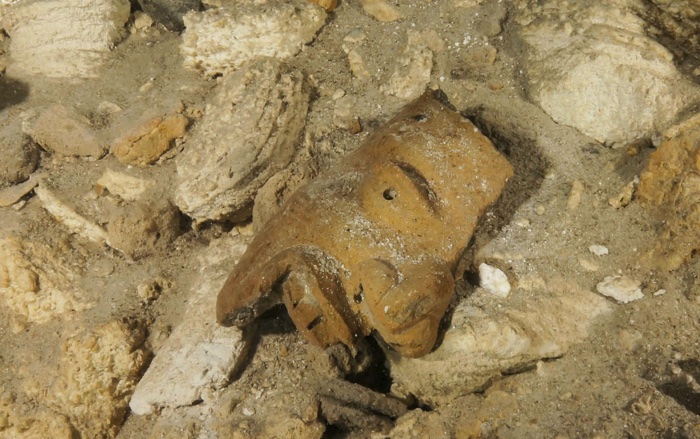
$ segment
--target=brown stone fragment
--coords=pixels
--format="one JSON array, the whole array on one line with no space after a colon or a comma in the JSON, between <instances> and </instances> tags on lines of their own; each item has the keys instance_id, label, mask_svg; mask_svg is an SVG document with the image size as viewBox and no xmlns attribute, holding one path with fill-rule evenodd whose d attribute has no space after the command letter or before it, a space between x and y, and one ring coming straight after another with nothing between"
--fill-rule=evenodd
<instances>
[{"instance_id":1,"label":"brown stone fragment","mask_svg":"<svg viewBox=\"0 0 700 439\"><path fill-rule=\"evenodd\" d=\"M153 118L140 125L132 131L114 142L111 151L121 163L143 166L153 164L164 153L169 149L174 139L181 137L185 134L189 120L181 114L177 113L166 116Z\"/></svg>"},{"instance_id":2,"label":"brown stone fragment","mask_svg":"<svg viewBox=\"0 0 700 439\"><path fill-rule=\"evenodd\" d=\"M337 0L309 0L313 3L318 5L322 7L327 11L325 12L331 12L335 10L337 6Z\"/></svg>"},{"instance_id":3,"label":"brown stone fragment","mask_svg":"<svg viewBox=\"0 0 700 439\"><path fill-rule=\"evenodd\" d=\"M353 346L356 340L376 330L384 341L403 356L417 357L427 354L434 347L440 322L452 297L456 264L484 212L498 197L513 171L509 163L471 122L444 105L429 92L408 106L334 167L296 191L276 215L265 224L231 274L218 296L217 317L221 324L244 326L275 304L284 303L298 330L315 345L325 347L338 343Z\"/></svg>"}]
</instances>

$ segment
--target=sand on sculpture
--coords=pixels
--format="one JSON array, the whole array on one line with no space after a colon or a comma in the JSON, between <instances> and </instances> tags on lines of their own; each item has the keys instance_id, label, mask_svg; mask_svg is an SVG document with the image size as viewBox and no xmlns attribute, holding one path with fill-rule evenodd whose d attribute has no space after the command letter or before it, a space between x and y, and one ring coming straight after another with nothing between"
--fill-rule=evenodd
<instances>
[{"instance_id":1,"label":"sand on sculpture","mask_svg":"<svg viewBox=\"0 0 700 439\"><path fill-rule=\"evenodd\" d=\"M486 208L496 200L513 172L511 165L472 123L442 103L429 92L410 104L367 139L365 143L331 169L297 191L276 215L263 227L227 280L217 299L217 320L224 325L245 326L275 304L284 303L297 329L312 343L322 348L341 342L351 347L357 339L375 330L386 343L404 356L417 357L427 354L435 344L439 325L452 297L456 264Z\"/></svg>"}]
</instances>

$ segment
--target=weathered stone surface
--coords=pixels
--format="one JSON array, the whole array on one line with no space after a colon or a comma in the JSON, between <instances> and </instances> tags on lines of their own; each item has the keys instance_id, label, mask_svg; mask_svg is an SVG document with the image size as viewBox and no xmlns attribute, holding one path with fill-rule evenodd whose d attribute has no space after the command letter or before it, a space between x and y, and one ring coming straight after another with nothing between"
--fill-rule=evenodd
<instances>
[{"instance_id":1,"label":"weathered stone surface","mask_svg":"<svg viewBox=\"0 0 700 439\"><path fill-rule=\"evenodd\" d=\"M167 199L160 196L154 196L120 206L114 210L110 216L107 226L107 232L109 245L123 252L134 259L140 259L167 248L180 232L180 218L177 210Z\"/></svg>"},{"instance_id":2,"label":"weathered stone surface","mask_svg":"<svg viewBox=\"0 0 700 439\"><path fill-rule=\"evenodd\" d=\"M433 352L421 358L415 359L406 358L393 351L387 352L395 390L401 394L413 394L422 401L437 405L448 403L458 396L483 388L494 375L523 367L540 359L557 357L565 353L570 345L584 339L590 326L596 317L610 311L611 307L605 299L574 285L560 284L549 287L549 291L540 298L521 300L511 297L512 302L505 307L501 300L486 294L475 296L459 304L455 310L450 325L440 346Z\"/></svg>"},{"instance_id":3,"label":"weathered stone surface","mask_svg":"<svg viewBox=\"0 0 700 439\"><path fill-rule=\"evenodd\" d=\"M110 151L121 162L125 164L144 166L155 163L170 147L175 139L181 137L185 134L189 121L184 115L176 113L167 116L151 118L114 142Z\"/></svg>"},{"instance_id":4,"label":"weathered stone surface","mask_svg":"<svg viewBox=\"0 0 700 439\"><path fill-rule=\"evenodd\" d=\"M218 8L214 8L201 12L189 12L184 18L186 30L183 34L183 42L181 48L186 66L200 70L210 76L238 69L245 63L257 57L271 57L285 60L297 54L305 44L311 42L325 22L326 14L322 8L306 0L271 0L262 2L227 3Z\"/></svg>"},{"instance_id":5,"label":"weathered stone surface","mask_svg":"<svg viewBox=\"0 0 700 439\"><path fill-rule=\"evenodd\" d=\"M99 244L105 244L109 241L107 232L101 227L78 213L74 208L63 201L52 191L48 188L40 185L35 188L35 192L45 208L57 221L61 223L72 233L78 234L84 238Z\"/></svg>"},{"instance_id":6,"label":"weathered stone surface","mask_svg":"<svg viewBox=\"0 0 700 439\"><path fill-rule=\"evenodd\" d=\"M18 332L33 324L41 324L57 319L69 319L76 313L95 306L83 297L83 293L75 287L83 273L75 268L80 265L70 262L69 258L74 257L69 246L63 245L48 246L37 242L24 241L17 237L8 237L0 241L0 301L10 313L13 331Z\"/></svg>"},{"instance_id":7,"label":"weathered stone surface","mask_svg":"<svg viewBox=\"0 0 700 439\"><path fill-rule=\"evenodd\" d=\"M18 183L27 180L32 172L36 169L39 158L39 153L38 149L29 136L22 132L20 124L16 122L11 122L0 129L0 188Z\"/></svg>"},{"instance_id":8,"label":"weathered stone surface","mask_svg":"<svg viewBox=\"0 0 700 439\"><path fill-rule=\"evenodd\" d=\"M261 59L245 69L230 75L224 79L212 101L207 105L205 114L189 138L185 151L177 157L178 185L174 201L182 211L199 221L230 218L243 219L250 217L253 199L258 190L274 174L287 166L293 158L304 125L308 107L309 93L301 73L290 69L273 59Z\"/></svg>"},{"instance_id":9,"label":"weathered stone surface","mask_svg":"<svg viewBox=\"0 0 700 439\"><path fill-rule=\"evenodd\" d=\"M65 156L82 156L94 159L100 158L105 154L107 145L104 138L91 128L87 118L60 104L55 104L41 110L35 118L29 122L27 129L29 135L46 150Z\"/></svg>"},{"instance_id":10,"label":"weathered stone surface","mask_svg":"<svg viewBox=\"0 0 700 439\"><path fill-rule=\"evenodd\" d=\"M700 115L696 115L678 126L669 129L665 135L666 139L651 156L646 168L641 175L637 194L644 206L656 209L663 223L658 243L651 256L651 264L665 270L675 270L690 258L692 254L700 248L700 201L698 197L700 193Z\"/></svg>"},{"instance_id":11,"label":"weathered stone surface","mask_svg":"<svg viewBox=\"0 0 700 439\"><path fill-rule=\"evenodd\" d=\"M47 393L43 377L30 378L26 385L28 393L41 395L47 405L55 411L66 416L74 428L82 437L99 438L113 438L117 435L127 411L129 397L133 391L140 372L146 361L146 356L141 347L145 335L141 328L127 326L124 322L112 321L99 327L95 331L71 337L64 345L58 373Z\"/></svg>"},{"instance_id":12,"label":"weathered stone surface","mask_svg":"<svg viewBox=\"0 0 700 439\"><path fill-rule=\"evenodd\" d=\"M43 175L34 175L26 181L17 185L9 187L4 189L0 189L0 207L8 207L18 202L23 197L34 189L38 184Z\"/></svg>"},{"instance_id":13,"label":"weathered stone surface","mask_svg":"<svg viewBox=\"0 0 700 439\"><path fill-rule=\"evenodd\" d=\"M65 416L48 411L42 411L38 413L30 415L20 415L14 412L12 402L0 403L0 419L4 419L0 423L0 439L43 439L47 438L58 439L75 439L74 431L70 423Z\"/></svg>"},{"instance_id":14,"label":"weathered stone surface","mask_svg":"<svg viewBox=\"0 0 700 439\"><path fill-rule=\"evenodd\" d=\"M220 327L212 318L217 290L225 278L225 269L221 265L222 261L239 258L246 248L246 244L240 236L231 238L225 238L213 243L200 261L201 271L200 277L193 283L193 294L188 304L185 316L159 351L141 380L138 384L130 403L133 412L140 415L151 413L158 408L167 407L173 408L190 405L201 399L206 404L211 403L211 392L226 385L245 352L248 344L240 329Z\"/></svg>"},{"instance_id":15,"label":"weathered stone surface","mask_svg":"<svg viewBox=\"0 0 700 439\"><path fill-rule=\"evenodd\" d=\"M112 47L123 38L125 24L130 16L130 0L51 0L41 1L31 0L21 2L6 8L4 16L0 16L1 23L11 38L11 54L13 62L8 66L8 73L21 78L26 74L60 78L87 78L96 77L98 69L109 54Z\"/></svg>"},{"instance_id":16,"label":"weathered stone surface","mask_svg":"<svg viewBox=\"0 0 700 439\"><path fill-rule=\"evenodd\" d=\"M217 303L217 318L222 324L245 326L276 303L284 303L297 328L311 343L324 348L340 343L353 347L357 339L377 331L380 337L403 355L417 357L428 353L435 343L439 326L453 293L455 265L486 208L497 200L513 171L511 165L470 121L444 105L429 92L404 109L335 166L295 192L279 213L264 226L222 288Z\"/></svg>"},{"instance_id":17,"label":"weathered stone surface","mask_svg":"<svg viewBox=\"0 0 700 439\"><path fill-rule=\"evenodd\" d=\"M138 0L138 2L144 12L148 14L162 24L168 29L178 31L182 30L184 26L183 16L190 11L198 11L202 8L202 4L200 0Z\"/></svg>"},{"instance_id":18,"label":"weathered stone surface","mask_svg":"<svg viewBox=\"0 0 700 439\"><path fill-rule=\"evenodd\" d=\"M670 122L688 101L689 94L678 87L683 84L689 87L674 65L672 54L656 41L646 36L646 24L632 8L640 6L636 0L616 0L613 4L575 3L562 0L549 0L545 2L522 1L516 20L522 25L521 36L529 48L524 64L527 71L529 96L556 121L573 127L600 142L610 145L623 145L635 139L651 136Z\"/></svg>"},{"instance_id":19,"label":"weathered stone surface","mask_svg":"<svg viewBox=\"0 0 700 439\"><path fill-rule=\"evenodd\" d=\"M156 182L152 180L148 180L136 177L120 172L108 169L103 174L97 181L95 187L97 194L100 196L105 189L111 194L115 195L127 201L135 201L141 198L144 193L154 187Z\"/></svg>"},{"instance_id":20,"label":"weathered stone surface","mask_svg":"<svg viewBox=\"0 0 700 439\"><path fill-rule=\"evenodd\" d=\"M386 83L380 86L380 90L385 94L392 95L404 100L411 100L420 96L425 90L430 80L431 72L433 64L433 52L427 47L425 38L419 33L411 31L408 35L407 45L400 57L398 57L394 71Z\"/></svg>"},{"instance_id":21,"label":"weathered stone surface","mask_svg":"<svg viewBox=\"0 0 700 439\"><path fill-rule=\"evenodd\" d=\"M401 19L403 16L399 10L385 0L361 0L360 3L365 13L381 22L392 22Z\"/></svg>"},{"instance_id":22,"label":"weathered stone surface","mask_svg":"<svg viewBox=\"0 0 700 439\"><path fill-rule=\"evenodd\" d=\"M616 276L607 276L600 282L596 286L596 290L601 294L607 297L610 297L620 303L628 303L632 301L642 299L644 296L640 287L641 282L627 276L614 275Z\"/></svg>"}]
</instances>

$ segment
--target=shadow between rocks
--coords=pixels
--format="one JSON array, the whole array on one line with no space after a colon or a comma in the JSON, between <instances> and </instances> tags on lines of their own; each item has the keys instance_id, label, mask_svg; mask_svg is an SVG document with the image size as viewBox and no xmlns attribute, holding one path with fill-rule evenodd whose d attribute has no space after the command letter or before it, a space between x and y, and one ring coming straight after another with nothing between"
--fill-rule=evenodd
<instances>
[{"instance_id":1,"label":"shadow between rocks","mask_svg":"<svg viewBox=\"0 0 700 439\"><path fill-rule=\"evenodd\" d=\"M0 111L23 102L28 97L29 91L29 86L24 82L5 76L0 76Z\"/></svg>"}]
</instances>

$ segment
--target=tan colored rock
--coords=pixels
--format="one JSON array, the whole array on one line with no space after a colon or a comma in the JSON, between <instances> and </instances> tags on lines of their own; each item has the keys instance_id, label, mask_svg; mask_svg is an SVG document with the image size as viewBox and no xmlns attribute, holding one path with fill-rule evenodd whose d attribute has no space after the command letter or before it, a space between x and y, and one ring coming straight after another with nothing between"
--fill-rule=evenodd
<instances>
[{"instance_id":1,"label":"tan colored rock","mask_svg":"<svg viewBox=\"0 0 700 439\"><path fill-rule=\"evenodd\" d=\"M360 0L360 3L365 13L370 16L381 22L391 22L403 18L403 14L395 7L390 4L385 0Z\"/></svg>"},{"instance_id":2,"label":"tan colored rock","mask_svg":"<svg viewBox=\"0 0 700 439\"><path fill-rule=\"evenodd\" d=\"M105 139L101 135L91 128L87 118L60 104L55 104L41 110L37 117L29 124L28 132L35 142L47 150L65 156L80 156L97 159L105 154L107 145Z\"/></svg>"},{"instance_id":3,"label":"tan colored rock","mask_svg":"<svg viewBox=\"0 0 700 439\"><path fill-rule=\"evenodd\" d=\"M402 54L398 58L392 74L386 83L380 86L380 91L388 95L392 95L406 101L415 99L423 93L429 83L433 64L433 52L426 46L424 38L419 33L409 32L407 45Z\"/></svg>"},{"instance_id":4,"label":"tan colored rock","mask_svg":"<svg viewBox=\"0 0 700 439\"><path fill-rule=\"evenodd\" d=\"M36 145L29 136L22 132L20 124L16 122L10 122L9 124L0 128L0 188L22 182L28 179L30 175L37 168L39 157L39 151Z\"/></svg>"},{"instance_id":5,"label":"tan colored rock","mask_svg":"<svg viewBox=\"0 0 700 439\"><path fill-rule=\"evenodd\" d=\"M311 2L316 4L322 7L327 11L325 12L331 12L335 10L337 6L337 0L310 0Z\"/></svg>"},{"instance_id":6,"label":"tan colored rock","mask_svg":"<svg viewBox=\"0 0 700 439\"><path fill-rule=\"evenodd\" d=\"M63 201L51 190L47 187L39 185L35 188L35 192L42 203L43 207L60 223L64 225L71 233L75 233L84 238L99 244L105 244L109 242L107 231L95 223L87 219L81 215L72 207Z\"/></svg>"},{"instance_id":7,"label":"tan colored rock","mask_svg":"<svg viewBox=\"0 0 700 439\"><path fill-rule=\"evenodd\" d=\"M548 0L544 2L534 1L523 1L513 19L522 25L520 33L528 49L524 51L524 68L527 72L529 96L557 122L570 126L606 145L623 146L636 139L650 137L666 127L686 104L698 93L698 88L687 82L676 68L672 53L648 35L649 24L642 18L646 13L638 11L641 3L634 0L617 0L604 4L589 2L571 2L564 0Z\"/></svg>"},{"instance_id":8,"label":"tan colored rock","mask_svg":"<svg viewBox=\"0 0 700 439\"><path fill-rule=\"evenodd\" d=\"M130 0L46 0L44 1L24 1L7 8L0 18L5 29L11 38L11 53L13 62L8 66L8 73L16 77L24 77L28 75L38 75L56 78L75 79L97 77L99 68L109 56L112 48L124 35L124 26L130 15Z\"/></svg>"},{"instance_id":9,"label":"tan colored rock","mask_svg":"<svg viewBox=\"0 0 700 439\"><path fill-rule=\"evenodd\" d=\"M89 302L83 297L84 293L77 289L76 285L83 273L75 269L76 264L69 261L68 257L73 257L70 246L51 246L33 242L24 241L17 237L8 237L0 241L0 300L10 312L13 330L17 333L32 324L42 324L58 319L70 319L76 313L92 308L95 304Z\"/></svg>"},{"instance_id":10,"label":"tan colored rock","mask_svg":"<svg viewBox=\"0 0 700 439\"><path fill-rule=\"evenodd\" d=\"M652 264L664 270L675 270L688 260L694 252L700 248L700 203L697 195L700 191L700 125L700 116L696 115L681 125L670 129L666 139L651 155L646 169L641 174L637 195L642 204L649 208L656 210L663 224L658 242L652 254Z\"/></svg>"},{"instance_id":11,"label":"tan colored rock","mask_svg":"<svg viewBox=\"0 0 700 439\"><path fill-rule=\"evenodd\" d=\"M155 163L171 146L174 140L181 137L185 134L189 121L184 115L176 113L161 117L155 117L140 125L134 130L114 142L110 151L121 162L125 164L145 166Z\"/></svg>"},{"instance_id":12,"label":"tan colored rock","mask_svg":"<svg viewBox=\"0 0 700 439\"><path fill-rule=\"evenodd\" d=\"M18 202L23 197L34 189L39 183L45 174L41 174L39 175L33 175L26 181L17 185L2 189L0 189L0 207L8 207Z\"/></svg>"},{"instance_id":13,"label":"tan colored rock","mask_svg":"<svg viewBox=\"0 0 700 439\"><path fill-rule=\"evenodd\" d=\"M113 438L117 435L126 414L129 399L138 380L140 372L146 361L146 355L140 347L145 339L142 328L128 327L124 322L112 321L99 327L93 332L72 337L64 344L58 375L49 391L42 396L49 406L56 411L66 416L82 437L99 438ZM42 387L33 389L30 382L28 388L32 391L42 392Z\"/></svg>"},{"instance_id":14,"label":"tan colored rock","mask_svg":"<svg viewBox=\"0 0 700 439\"><path fill-rule=\"evenodd\" d=\"M348 61L349 66L354 78L360 81L367 81L371 79L371 75L367 69L365 65L364 61L360 53L355 49L348 49L346 53L347 53Z\"/></svg>"},{"instance_id":15,"label":"tan colored rock","mask_svg":"<svg viewBox=\"0 0 700 439\"><path fill-rule=\"evenodd\" d=\"M276 303L284 303L298 330L313 344L324 348L339 342L352 347L356 339L377 331L383 340L403 355L417 357L427 354L435 343L439 324L452 297L454 282L453 269L485 209L498 198L505 183L512 174L512 166L470 122L427 93L408 106L334 167L297 191L274 218L261 230L222 288L217 301L217 318L222 324L245 326Z\"/></svg>"},{"instance_id":16,"label":"tan colored rock","mask_svg":"<svg viewBox=\"0 0 700 439\"><path fill-rule=\"evenodd\" d=\"M135 201L142 197L144 193L155 186L155 181L143 179L109 169L108 168L97 181L95 186L97 194L100 195L106 189L111 194L118 196L124 200L129 201Z\"/></svg>"},{"instance_id":17,"label":"tan colored rock","mask_svg":"<svg viewBox=\"0 0 700 439\"><path fill-rule=\"evenodd\" d=\"M400 394L413 394L420 400L432 405L446 404L458 396L483 388L493 376L509 370L517 369L541 359L561 356L573 344L583 340L597 317L611 311L611 307L605 299L577 286L558 281L548 286L546 292L540 292L537 299L530 297L523 301L511 296L507 305L498 299L485 294L460 303L453 313L451 323L440 346L429 354L417 359L406 358L391 350L387 353L394 385L394 391Z\"/></svg>"},{"instance_id":18,"label":"tan colored rock","mask_svg":"<svg viewBox=\"0 0 700 439\"><path fill-rule=\"evenodd\" d=\"M243 70L235 72L224 79L214 97L207 105L205 114L189 138L185 150L177 157L178 185L175 195L175 203L183 212L199 221L228 219L242 220L250 217L254 196L270 177L289 165L297 149L305 122L309 99L309 92L302 74L273 59L260 59Z\"/></svg>"},{"instance_id":19,"label":"tan colored rock","mask_svg":"<svg viewBox=\"0 0 700 439\"><path fill-rule=\"evenodd\" d=\"M4 425L0 427L0 439L44 439L48 438L57 439L75 439L74 431L70 423L65 416L48 411L42 411L38 413L29 415L20 415L13 412L12 407L4 406L0 406L0 418L5 418Z\"/></svg>"},{"instance_id":20,"label":"tan colored rock","mask_svg":"<svg viewBox=\"0 0 700 439\"><path fill-rule=\"evenodd\" d=\"M306 0L270 0L263 2L243 2L224 3L219 7L200 12L190 11L184 18L186 28L181 49L186 66L202 71L209 76L226 73L240 68L247 62L259 57L270 57L285 60L297 54L305 44L310 43L325 22L326 12L320 7Z\"/></svg>"}]
</instances>

